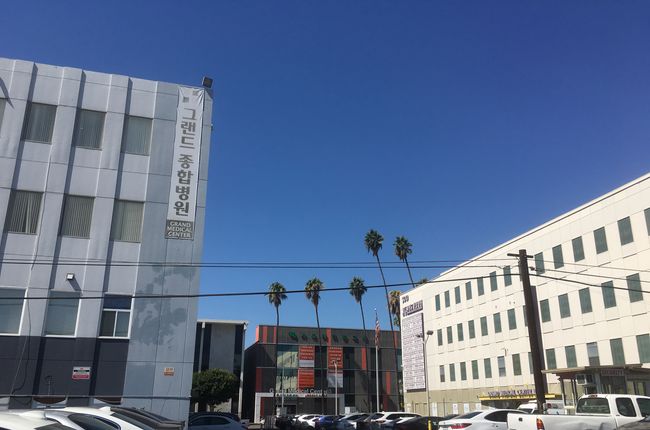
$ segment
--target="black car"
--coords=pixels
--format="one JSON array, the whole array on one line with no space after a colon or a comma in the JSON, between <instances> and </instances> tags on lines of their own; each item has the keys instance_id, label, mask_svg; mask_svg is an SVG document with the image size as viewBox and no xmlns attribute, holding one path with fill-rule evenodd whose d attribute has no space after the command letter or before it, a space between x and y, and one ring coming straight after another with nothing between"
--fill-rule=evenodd
<instances>
[{"instance_id":1,"label":"black car","mask_svg":"<svg viewBox=\"0 0 650 430\"><path fill-rule=\"evenodd\" d=\"M130 407L123 407L111 406L110 408L111 412L117 416L118 418L127 417L126 421L130 422L134 420L142 423L156 430L183 430L185 426L184 421L172 420L157 414L152 413L144 410Z\"/></svg>"}]
</instances>

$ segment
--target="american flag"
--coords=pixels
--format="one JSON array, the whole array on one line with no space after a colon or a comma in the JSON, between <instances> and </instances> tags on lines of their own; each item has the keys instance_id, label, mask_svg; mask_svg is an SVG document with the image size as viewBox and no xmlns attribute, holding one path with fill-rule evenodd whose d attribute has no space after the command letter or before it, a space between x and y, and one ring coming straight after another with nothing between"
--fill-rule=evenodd
<instances>
[{"instance_id":1,"label":"american flag","mask_svg":"<svg viewBox=\"0 0 650 430\"><path fill-rule=\"evenodd\" d=\"M376 319L375 326L375 343L376 347L379 347L380 341L380 324L378 318L376 308L375 311L375 315Z\"/></svg>"}]
</instances>

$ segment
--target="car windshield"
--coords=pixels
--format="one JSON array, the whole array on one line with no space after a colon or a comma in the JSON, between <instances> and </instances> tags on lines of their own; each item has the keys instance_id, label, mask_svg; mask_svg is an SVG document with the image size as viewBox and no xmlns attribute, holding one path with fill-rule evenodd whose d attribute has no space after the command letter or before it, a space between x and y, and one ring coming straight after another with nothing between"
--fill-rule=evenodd
<instances>
[{"instance_id":1,"label":"car windshield","mask_svg":"<svg viewBox=\"0 0 650 430\"><path fill-rule=\"evenodd\" d=\"M68 418L70 420L81 427L85 430L114 430L119 427L110 425L105 422L90 415L84 414L75 414L77 413L68 415Z\"/></svg>"},{"instance_id":2,"label":"car windshield","mask_svg":"<svg viewBox=\"0 0 650 430\"><path fill-rule=\"evenodd\" d=\"M482 412L480 411L476 411L474 412L466 413L466 414L455 417L454 419L470 419L480 414Z\"/></svg>"},{"instance_id":3,"label":"car windshield","mask_svg":"<svg viewBox=\"0 0 650 430\"><path fill-rule=\"evenodd\" d=\"M111 415L119 419L138 427L142 429L143 430L154 430L153 428L147 425L143 422L132 418L118 412L112 412Z\"/></svg>"},{"instance_id":4,"label":"car windshield","mask_svg":"<svg viewBox=\"0 0 650 430\"><path fill-rule=\"evenodd\" d=\"M70 430L70 427L64 425L59 423L54 423L52 424L51 424L39 427L36 427L35 430Z\"/></svg>"},{"instance_id":5,"label":"car windshield","mask_svg":"<svg viewBox=\"0 0 650 430\"><path fill-rule=\"evenodd\" d=\"M379 418L383 416L383 414L381 413L374 413L376 414L372 414L369 418L370 420L374 420Z\"/></svg>"},{"instance_id":6,"label":"car windshield","mask_svg":"<svg viewBox=\"0 0 650 430\"><path fill-rule=\"evenodd\" d=\"M595 414L610 414L609 402L606 398L598 397L587 397L579 399L576 409L576 413Z\"/></svg>"}]
</instances>

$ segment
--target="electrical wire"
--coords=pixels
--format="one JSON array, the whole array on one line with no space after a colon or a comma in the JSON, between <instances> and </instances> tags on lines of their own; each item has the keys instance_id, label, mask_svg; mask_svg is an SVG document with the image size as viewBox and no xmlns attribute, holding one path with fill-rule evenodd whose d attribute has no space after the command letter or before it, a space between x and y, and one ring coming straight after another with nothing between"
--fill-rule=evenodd
<instances>
[{"instance_id":1,"label":"electrical wire","mask_svg":"<svg viewBox=\"0 0 650 430\"><path fill-rule=\"evenodd\" d=\"M561 273L578 276L586 276L593 277L610 280L614 280L627 281L627 278L614 277L603 275L587 273L580 273L561 270L555 269L545 269L545 272L556 272ZM530 266L531 273L538 271L534 267ZM638 280L642 283L650 283L650 280ZM639 272L634 269L627 269L628 271L633 272Z\"/></svg>"},{"instance_id":2,"label":"electrical wire","mask_svg":"<svg viewBox=\"0 0 650 430\"><path fill-rule=\"evenodd\" d=\"M613 285L609 285L593 284L581 281L574 280L563 278L559 278L553 277L537 274L533 275L535 276L561 282L566 282L594 288L607 288L626 291L639 292L645 294L650 294L650 291L646 290L626 287L621 287Z\"/></svg>"}]
</instances>

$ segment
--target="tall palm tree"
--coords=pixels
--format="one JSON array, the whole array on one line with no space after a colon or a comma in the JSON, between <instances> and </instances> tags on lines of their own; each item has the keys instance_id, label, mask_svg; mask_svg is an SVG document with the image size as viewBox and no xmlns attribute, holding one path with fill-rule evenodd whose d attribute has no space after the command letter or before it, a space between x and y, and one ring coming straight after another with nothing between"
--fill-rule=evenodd
<instances>
[{"instance_id":1,"label":"tall palm tree","mask_svg":"<svg viewBox=\"0 0 650 430\"><path fill-rule=\"evenodd\" d=\"M274 305L276 312L275 341L275 349L274 372L276 384L277 384L278 368L278 348L279 326L279 308L283 301L287 299L286 290L282 284L278 282L273 282L269 287L267 295L270 304ZM275 388L274 386L273 407L273 414L276 414L276 405L277 397ZM280 389L283 390L283 382L282 379Z\"/></svg>"},{"instance_id":2,"label":"tall palm tree","mask_svg":"<svg viewBox=\"0 0 650 430\"><path fill-rule=\"evenodd\" d=\"M389 292L390 300L389 298L390 307L390 311L393 317L394 324L399 327L401 327L400 308L400 296L401 292L397 290L393 290Z\"/></svg>"},{"instance_id":3,"label":"tall palm tree","mask_svg":"<svg viewBox=\"0 0 650 430\"><path fill-rule=\"evenodd\" d=\"M321 396L321 413L325 415L325 394L326 388L323 382L322 354L322 337L319 318L318 307L320 300L320 293L325 288L323 282L317 278L312 278L306 282L305 290L306 298L314 305L318 330L319 352L321 368L320 374Z\"/></svg>"},{"instance_id":4,"label":"tall palm tree","mask_svg":"<svg viewBox=\"0 0 650 430\"><path fill-rule=\"evenodd\" d=\"M389 294L387 288L386 281L378 254L379 250L382 248L383 236L378 231L371 229L365 236L365 245L368 252L372 252L373 256L376 258L384 286L387 308L388 313L392 339L395 363L396 378L399 379L397 345L393 325L392 316L390 310ZM401 398L398 387L398 407L401 411Z\"/></svg>"},{"instance_id":5,"label":"tall palm tree","mask_svg":"<svg viewBox=\"0 0 650 430\"><path fill-rule=\"evenodd\" d=\"M367 292L367 288L364 284L363 279L358 277L354 277L349 284L349 291L357 303L359 304L361 313L364 335L367 339L366 333L366 329L365 318L362 300L363 295ZM371 366L366 365L367 393L368 397L367 401L368 411L371 411L372 405L371 396L369 367ZM368 352L367 348L365 352Z\"/></svg>"},{"instance_id":6,"label":"tall palm tree","mask_svg":"<svg viewBox=\"0 0 650 430\"><path fill-rule=\"evenodd\" d=\"M395 238L394 246L394 250L395 254L401 261L405 262L408 272L411 284L414 289L415 286L408 261L408 255L412 253L412 245L405 236L399 236Z\"/></svg>"}]
</instances>

